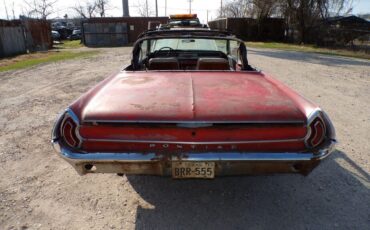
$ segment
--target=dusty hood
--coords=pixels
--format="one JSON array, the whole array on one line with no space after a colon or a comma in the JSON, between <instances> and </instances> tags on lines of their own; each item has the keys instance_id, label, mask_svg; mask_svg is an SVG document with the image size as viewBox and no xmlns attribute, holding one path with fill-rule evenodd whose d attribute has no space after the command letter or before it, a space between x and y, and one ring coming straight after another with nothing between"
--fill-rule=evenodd
<instances>
[{"instance_id":1,"label":"dusty hood","mask_svg":"<svg viewBox=\"0 0 370 230\"><path fill-rule=\"evenodd\" d=\"M96 121L158 121L162 122L169 121L234 121L268 122L283 121L305 121L308 109L303 106L311 104L278 82L259 73L227 72L123 72L106 80L75 102L71 107L83 122Z\"/></svg>"}]
</instances>

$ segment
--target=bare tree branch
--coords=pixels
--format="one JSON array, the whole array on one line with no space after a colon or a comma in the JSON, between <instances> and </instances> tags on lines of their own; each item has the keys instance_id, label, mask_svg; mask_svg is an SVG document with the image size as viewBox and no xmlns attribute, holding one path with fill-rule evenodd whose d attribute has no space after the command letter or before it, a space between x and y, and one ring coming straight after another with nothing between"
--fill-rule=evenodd
<instances>
[{"instance_id":1,"label":"bare tree branch","mask_svg":"<svg viewBox=\"0 0 370 230\"><path fill-rule=\"evenodd\" d=\"M220 16L222 12L222 17L244 17L261 18L265 18L270 17L272 13L276 13L274 12L278 9L279 3L279 2L275 0L230 0L226 2L225 3L221 13L221 8L219 14Z\"/></svg>"},{"instance_id":2,"label":"bare tree branch","mask_svg":"<svg viewBox=\"0 0 370 230\"><path fill-rule=\"evenodd\" d=\"M27 11L27 15L32 16L38 18L45 19L50 15L55 12L53 8L54 4L59 0L24 0L24 2L28 7Z\"/></svg>"},{"instance_id":3,"label":"bare tree branch","mask_svg":"<svg viewBox=\"0 0 370 230\"><path fill-rule=\"evenodd\" d=\"M227 17L250 17L258 19L260 21L273 15L283 17L286 21L290 29L298 30L300 36L299 40L302 42L306 42L307 35L321 20L329 17L348 14L352 9L353 0L230 0L225 3L221 13L221 8L220 11L220 15Z\"/></svg>"},{"instance_id":4,"label":"bare tree branch","mask_svg":"<svg viewBox=\"0 0 370 230\"><path fill-rule=\"evenodd\" d=\"M3 3L6 15L7 19L8 20L9 20L9 16L6 3L5 0L3 0Z\"/></svg>"},{"instance_id":5,"label":"bare tree branch","mask_svg":"<svg viewBox=\"0 0 370 230\"><path fill-rule=\"evenodd\" d=\"M139 2L138 0L134 6L136 9L139 15L143 17L149 17L154 15L154 11L152 7L149 5L148 0L140 0Z\"/></svg>"},{"instance_id":6,"label":"bare tree branch","mask_svg":"<svg viewBox=\"0 0 370 230\"><path fill-rule=\"evenodd\" d=\"M97 7L96 2L94 1L86 1L84 5L78 4L71 8L81 17L84 18L91 18L95 16L95 11Z\"/></svg>"},{"instance_id":7,"label":"bare tree branch","mask_svg":"<svg viewBox=\"0 0 370 230\"><path fill-rule=\"evenodd\" d=\"M15 20L16 16L15 15L15 11L14 0L12 3L12 7L11 11L12 9L13 20Z\"/></svg>"},{"instance_id":8,"label":"bare tree branch","mask_svg":"<svg viewBox=\"0 0 370 230\"><path fill-rule=\"evenodd\" d=\"M101 16L99 17L105 17L108 4L109 4L109 0L97 0L95 1L96 9L95 11Z\"/></svg>"}]
</instances>

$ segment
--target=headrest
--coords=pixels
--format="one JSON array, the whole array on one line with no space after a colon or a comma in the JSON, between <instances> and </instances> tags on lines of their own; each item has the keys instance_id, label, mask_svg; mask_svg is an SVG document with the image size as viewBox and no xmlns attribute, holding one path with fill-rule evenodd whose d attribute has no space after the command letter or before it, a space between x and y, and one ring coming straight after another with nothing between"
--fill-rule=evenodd
<instances>
[{"instance_id":1,"label":"headrest","mask_svg":"<svg viewBox=\"0 0 370 230\"><path fill-rule=\"evenodd\" d=\"M230 70L230 68L228 60L221 58L199 58L197 64L197 69L200 70Z\"/></svg>"},{"instance_id":2,"label":"headrest","mask_svg":"<svg viewBox=\"0 0 370 230\"><path fill-rule=\"evenodd\" d=\"M177 59L172 57L167 57L169 58L151 58L149 61L149 65L148 69L151 70L178 70L179 68L179 63Z\"/></svg>"}]
</instances>

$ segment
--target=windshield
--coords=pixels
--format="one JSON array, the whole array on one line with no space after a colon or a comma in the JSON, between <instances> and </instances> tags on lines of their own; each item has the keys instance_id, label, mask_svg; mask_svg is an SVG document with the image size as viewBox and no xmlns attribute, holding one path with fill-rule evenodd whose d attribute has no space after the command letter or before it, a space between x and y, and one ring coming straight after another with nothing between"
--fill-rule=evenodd
<instances>
[{"instance_id":1,"label":"windshield","mask_svg":"<svg viewBox=\"0 0 370 230\"><path fill-rule=\"evenodd\" d=\"M171 25L180 25L185 26L183 25L193 26L200 25L200 23L198 19L188 19L186 20L172 20L168 23Z\"/></svg>"},{"instance_id":2,"label":"windshield","mask_svg":"<svg viewBox=\"0 0 370 230\"><path fill-rule=\"evenodd\" d=\"M168 38L164 39L159 39L151 40L150 51L151 52L157 51L163 49L169 49L187 51L195 50L200 51L220 51L226 54L228 53L227 50L227 40L210 39L196 38Z\"/></svg>"},{"instance_id":3,"label":"windshield","mask_svg":"<svg viewBox=\"0 0 370 230\"><path fill-rule=\"evenodd\" d=\"M220 37L190 37L184 36L182 37L162 37L146 39L141 40L134 49L134 54L133 58L134 68L138 69L161 70L166 70L170 69L177 70L227 70L240 68L244 68L243 64L248 62L241 59L246 57L241 53L245 47L239 40Z\"/></svg>"}]
</instances>

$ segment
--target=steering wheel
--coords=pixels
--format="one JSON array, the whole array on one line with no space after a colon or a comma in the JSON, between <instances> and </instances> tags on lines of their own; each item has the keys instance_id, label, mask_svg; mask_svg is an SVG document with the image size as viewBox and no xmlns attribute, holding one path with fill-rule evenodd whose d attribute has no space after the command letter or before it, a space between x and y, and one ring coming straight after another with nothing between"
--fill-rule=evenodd
<instances>
[{"instance_id":1,"label":"steering wheel","mask_svg":"<svg viewBox=\"0 0 370 230\"><path fill-rule=\"evenodd\" d=\"M173 48L166 46L164 47L163 47L156 51L157 52L159 52L163 50L164 49L168 49L168 51L166 55L167 56L169 56L171 52L174 52L175 50Z\"/></svg>"}]
</instances>

